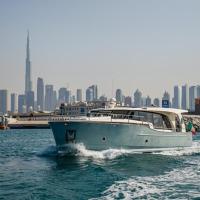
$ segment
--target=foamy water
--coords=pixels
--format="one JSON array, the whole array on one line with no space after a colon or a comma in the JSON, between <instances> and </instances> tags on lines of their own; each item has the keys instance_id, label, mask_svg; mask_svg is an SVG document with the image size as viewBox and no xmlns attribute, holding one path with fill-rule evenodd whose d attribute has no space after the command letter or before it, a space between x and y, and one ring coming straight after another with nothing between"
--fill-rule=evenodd
<instances>
[{"instance_id":1,"label":"foamy water","mask_svg":"<svg viewBox=\"0 0 200 200\"><path fill-rule=\"evenodd\" d=\"M47 155L55 155L56 151L60 156L67 156L68 154L76 156L89 157L87 158L98 159L107 159L111 160L119 157L125 155L123 156L134 154L148 153L165 155L172 156L180 156L198 154L200 153L200 141L195 141L191 147L177 148L168 149L166 148L162 150L162 149L134 149L110 149L99 151L92 150L86 149L86 148L83 143L66 145L62 150L58 150L56 146L51 146L46 149L42 152L42 154Z\"/></svg>"}]
</instances>

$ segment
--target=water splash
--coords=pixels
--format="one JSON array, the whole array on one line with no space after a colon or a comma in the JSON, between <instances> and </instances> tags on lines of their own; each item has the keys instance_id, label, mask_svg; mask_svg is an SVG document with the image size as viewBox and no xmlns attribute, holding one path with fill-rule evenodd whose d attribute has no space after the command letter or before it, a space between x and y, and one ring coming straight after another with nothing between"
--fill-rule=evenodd
<instances>
[{"instance_id":1,"label":"water splash","mask_svg":"<svg viewBox=\"0 0 200 200\"><path fill-rule=\"evenodd\" d=\"M155 154L159 154L171 156L186 156L200 154L200 141L194 141L191 147L178 148L176 149L169 150L158 152L153 153Z\"/></svg>"},{"instance_id":2,"label":"water splash","mask_svg":"<svg viewBox=\"0 0 200 200\"><path fill-rule=\"evenodd\" d=\"M100 151L92 150L87 149L84 144L80 143L76 144L69 144L58 148L55 146L50 146L48 147L40 153L37 155L42 156L75 156L86 157L91 158L95 160L110 160L118 158L122 156L126 156L134 154L150 153L171 156L180 156L193 155L200 154L200 141L194 141L192 147L176 148L168 149L170 148L156 149L126 149L120 148L122 149L109 149Z\"/></svg>"},{"instance_id":3,"label":"water splash","mask_svg":"<svg viewBox=\"0 0 200 200\"><path fill-rule=\"evenodd\" d=\"M190 199L199 197L200 173L200 162L197 162L196 165L192 165L188 167L181 169L175 169L170 172L163 175L156 176L142 177L135 176L123 181L117 181L101 194L101 197L96 199L102 200L121 199L163 199L164 196L167 199ZM93 200L95 199L97 198L93 198Z\"/></svg>"}]
</instances>

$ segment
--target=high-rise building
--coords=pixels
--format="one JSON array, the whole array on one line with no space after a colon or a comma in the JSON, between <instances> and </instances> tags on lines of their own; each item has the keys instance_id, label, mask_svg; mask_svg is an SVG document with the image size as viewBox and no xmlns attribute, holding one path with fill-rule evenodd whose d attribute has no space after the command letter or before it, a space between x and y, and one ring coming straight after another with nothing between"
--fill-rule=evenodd
<instances>
[{"instance_id":1,"label":"high-rise building","mask_svg":"<svg viewBox=\"0 0 200 200\"><path fill-rule=\"evenodd\" d=\"M26 99L25 95L18 95L18 111L19 113L23 113L24 108L26 104Z\"/></svg>"},{"instance_id":2,"label":"high-rise building","mask_svg":"<svg viewBox=\"0 0 200 200\"><path fill-rule=\"evenodd\" d=\"M150 96L147 96L146 101L146 106L149 107L151 106L151 100Z\"/></svg>"},{"instance_id":3,"label":"high-rise building","mask_svg":"<svg viewBox=\"0 0 200 200\"><path fill-rule=\"evenodd\" d=\"M55 109L57 106L58 101L57 98L57 93L55 89L53 92L53 110L51 111L55 110Z\"/></svg>"},{"instance_id":4,"label":"high-rise building","mask_svg":"<svg viewBox=\"0 0 200 200\"><path fill-rule=\"evenodd\" d=\"M195 100L197 97L197 87L195 86L191 86L189 89L189 105L190 111L195 111Z\"/></svg>"},{"instance_id":5,"label":"high-rise building","mask_svg":"<svg viewBox=\"0 0 200 200\"><path fill-rule=\"evenodd\" d=\"M34 109L34 92L32 91L28 91L26 94L26 106L27 112L32 112Z\"/></svg>"},{"instance_id":6,"label":"high-rise building","mask_svg":"<svg viewBox=\"0 0 200 200\"><path fill-rule=\"evenodd\" d=\"M4 113L3 114L7 113L8 109L8 91L6 90L0 90L0 113Z\"/></svg>"},{"instance_id":7,"label":"high-rise building","mask_svg":"<svg viewBox=\"0 0 200 200\"><path fill-rule=\"evenodd\" d=\"M71 97L72 93L71 90L67 90L66 93L66 101L67 103L71 103Z\"/></svg>"},{"instance_id":8,"label":"high-rise building","mask_svg":"<svg viewBox=\"0 0 200 200\"><path fill-rule=\"evenodd\" d=\"M93 100L98 100L98 90L97 85L91 85L93 86L89 86L92 88L93 92Z\"/></svg>"},{"instance_id":9,"label":"high-rise building","mask_svg":"<svg viewBox=\"0 0 200 200\"><path fill-rule=\"evenodd\" d=\"M86 91L86 101L93 101L98 100L98 90L97 85L93 85L89 87L88 87Z\"/></svg>"},{"instance_id":10,"label":"high-rise building","mask_svg":"<svg viewBox=\"0 0 200 200\"><path fill-rule=\"evenodd\" d=\"M124 101L124 105L130 107L132 106L132 100L131 96L126 96Z\"/></svg>"},{"instance_id":11,"label":"high-rise building","mask_svg":"<svg viewBox=\"0 0 200 200\"><path fill-rule=\"evenodd\" d=\"M177 86L174 86L174 93L173 106L174 108L181 109L181 98L182 100L181 95L181 87Z\"/></svg>"},{"instance_id":12,"label":"high-rise building","mask_svg":"<svg viewBox=\"0 0 200 200\"><path fill-rule=\"evenodd\" d=\"M86 89L86 100L87 102L92 101L93 101L93 92L92 87L91 89L90 87Z\"/></svg>"},{"instance_id":13,"label":"high-rise building","mask_svg":"<svg viewBox=\"0 0 200 200\"><path fill-rule=\"evenodd\" d=\"M142 93L137 89L134 94L134 107L142 107Z\"/></svg>"},{"instance_id":14,"label":"high-rise building","mask_svg":"<svg viewBox=\"0 0 200 200\"><path fill-rule=\"evenodd\" d=\"M159 98L155 98L153 102L154 105L158 107L160 107L160 102Z\"/></svg>"},{"instance_id":15,"label":"high-rise building","mask_svg":"<svg viewBox=\"0 0 200 200\"><path fill-rule=\"evenodd\" d=\"M31 68L30 55L29 40L29 34L28 32L27 38L26 53L26 65L25 80L25 95L28 91L32 91L32 87L31 72Z\"/></svg>"},{"instance_id":16,"label":"high-rise building","mask_svg":"<svg viewBox=\"0 0 200 200\"><path fill-rule=\"evenodd\" d=\"M18 98L16 93L12 93L11 96L11 111L12 113L16 113L18 110Z\"/></svg>"},{"instance_id":17,"label":"high-rise building","mask_svg":"<svg viewBox=\"0 0 200 200\"><path fill-rule=\"evenodd\" d=\"M171 107L171 103L170 94L166 91L165 91L162 98L162 101L168 101L168 105L170 109Z\"/></svg>"},{"instance_id":18,"label":"high-rise building","mask_svg":"<svg viewBox=\"0 0 200 200\"><path fill-rule=\"evenodd\" d=\"M116 92L116 103L120 105L122 105L123 101L123 94L121 89L117 89Z\"/></svg>"},{"instance_id":19,"label":"high-rise building","mask_svg":"<svg viewBox=\"0 0 200 200\"><path fill-rule=\"evenodd\" d=\"M37 110L39 111L43 111L44 109L44 83L43 79L39 77L37 80Z\"/></svg>"},{"instance_id":20,"label":"high-rise building","mask_svg":"<svg viewBox=\"0 0 200 200\"><path fill-rule=\"evenodd\" d=\"M67 88L62 87L62 88L59 89L58 94L58 100L59 104L64 103L66 103L67 99Z\"/></svg>"},{"instance_id":21,"label":"high-rise building","mask_svg":"<svg viewBox=\"0 0 200 200\"><path fill-rule=\"evenodd\" d=\"M77 89L76 96L76 100L79 102L83 101L82 100L82 89Z\"/></svg>"},{"instance_id":22,"label":"high-rise building","mask_svg":"<svg viewBox=\"0 0 200 200\"><path fill-rule=\"evenodd\" d=\"M54 102L54 96L53 92L54 94L53 89L53 85L46 85L45 88L45 110L48 111L53 111L54 108L52 107L54 107L53 102L54 104L53 100Z\"/></svg>"},{"instance_id":23,"label":"high-rise building","mask_svg":"<svg viewBox=\"0 0 200 200\"><path fill-rule=\"evenodd\" d=\"M200 85L198 85L197 88L197 98L200 98Z\"/></svg>"},{"instance_id":24,"label":"high-rise building","mask_svg":"<svg viewBox=\"0 0 200 200\"><path fill-rule=\"evenodd\" d=\"M182 109L188 110L189 108L189 88L187 84L186 83L183 87L182 85Z\"/></svg>"}]
</instances>

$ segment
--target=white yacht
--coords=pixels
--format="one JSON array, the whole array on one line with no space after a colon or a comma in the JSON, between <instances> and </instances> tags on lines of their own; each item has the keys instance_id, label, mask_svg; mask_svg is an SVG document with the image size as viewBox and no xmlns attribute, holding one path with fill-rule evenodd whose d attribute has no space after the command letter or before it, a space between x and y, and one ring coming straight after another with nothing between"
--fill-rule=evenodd
<instances>
[{"instance_id":1,"label":"white yacht","mask_svg":"<svg viewBox=\"0 0 200 200\"><path fill-rule=\"evenodd\" d=\"M192 145L192 132L186 132L186 128L183 120L182 113L186 113L186 110L175 109L154 107L141 108L119 107L113 108L92 110L86 117L65 119L58 121L57 120L49 122L50 126L52 129L57 146L61 146L72 143L83 143L87 149L99 150L103 150L111 148L134 148L138 149L153 148L165 148L188 147Z\"/></svg>"}]
</instances>

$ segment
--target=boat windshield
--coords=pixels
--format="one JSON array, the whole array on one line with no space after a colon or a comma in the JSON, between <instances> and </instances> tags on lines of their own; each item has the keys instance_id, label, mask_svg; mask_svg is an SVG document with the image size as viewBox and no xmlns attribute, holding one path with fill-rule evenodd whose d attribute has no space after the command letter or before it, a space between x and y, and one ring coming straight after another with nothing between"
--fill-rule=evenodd
<instances>
[{"instance_id":1,"label":"boat windshield","mask_svg":"<svg viewBox=\"0 0 200 200\"><path fill-rule=\"evenodd\" d=\"M153 127L156 129L167 129L172 130L172 125L169 120L168 117L162 114L151 112L143 111L139 111L121 110L99 110L97 111L92 111L90 114L90 116L96 117L105 116L111 116L112 119L126 119L139 121L152 123Z\"/></svg>"}]
</instances>

